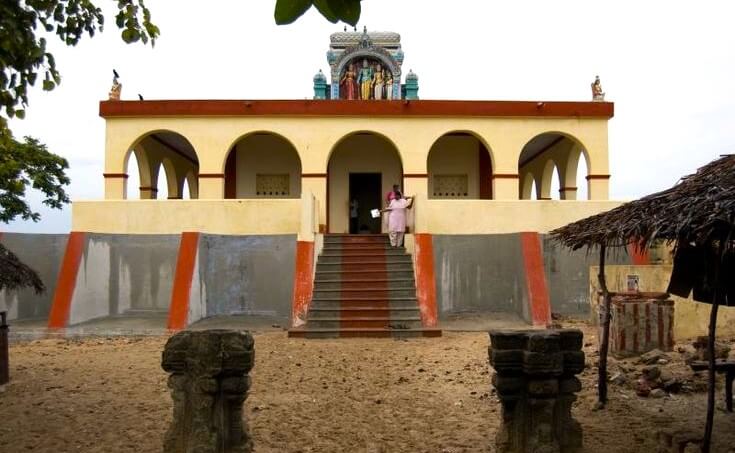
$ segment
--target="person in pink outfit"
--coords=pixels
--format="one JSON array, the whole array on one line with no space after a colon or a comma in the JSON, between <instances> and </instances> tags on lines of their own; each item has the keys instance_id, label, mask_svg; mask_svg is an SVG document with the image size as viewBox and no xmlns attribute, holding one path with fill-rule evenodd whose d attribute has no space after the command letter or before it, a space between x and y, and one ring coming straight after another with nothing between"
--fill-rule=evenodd
<instances>
[{"instance_id":1,"label":"person in pink outfit","mask_svg":"<svg viewBox=\"0 0 735 453\"><path fill-rule=\"evenodd\" d=\"M395 194L400 191L400 187L397 183L392 186L392 190L386 193L384 199L386 209L390 205L391 201L395 199ZM389 214L385 214L382 218L382 226L381 231L385 231L385 232L389 231L388 228ZM386 210L382 212L387 212Z\"/></svg>"},{"instance_id":2,"label":"person in pink outfit","mask_svg":"<svg viewBox=\"0 0 735 453\"><path fill-rule=\"evenodd\" d=\"M412 207L413 197L403 198L400 191L395 191L395 197L384 211L389 212L389 225L388 227L390 243L392 247L398 247L402 246L406 226L407 210Z\"/></svg>"}]
</instances>

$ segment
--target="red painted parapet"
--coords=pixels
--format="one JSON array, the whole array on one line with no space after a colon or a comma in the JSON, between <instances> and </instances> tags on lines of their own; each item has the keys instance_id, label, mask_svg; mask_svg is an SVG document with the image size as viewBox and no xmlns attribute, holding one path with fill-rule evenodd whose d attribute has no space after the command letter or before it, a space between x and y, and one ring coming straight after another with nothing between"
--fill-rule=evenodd
<instances>
[{"instance_id":1,"label":"red painted parapet","mask_svg":"<svg viewBox=\"0 0 735 453\"><path fill-rule=\"evenodd\" d=\"M188 322L190 295L193 276L197 257L199 236L199 232L183 232L181 235L180 246L176 266L173 286L171 300L168 317L167 328L171 330L180 330L186 328Z\"/></svg>"},{"instance_id":2,"label":"red painted parapet","mask_svg":"<svg viewBox=\"0 0 735 453\"><path fill-rule=\"evenodd\" d=\"M292 306L292 316L291 327L298 327L306 324L306 318L313 293L314 265L314 242L308 241L297 241Z\"/></svg>"},{"instance_id":3,"label":"red painted parapet","mask_svg":"<svg viewBox=\"0 0 735 453\"><path fill-rule=\"evenodd\" d=\"M668 294L662 293L644 293L629 293L614 295L612 301L611 338L611 351L615 356L622 357L638 355L656 349L663 351L672 351L674 344L674 302L668 298Z\"/></svg>"},{"instance_id":4,"label":"red painted parapet","mask_svg":"<svg viewBox=\"0 0 735 453\"><path fill-rule=\"evenodd\" d=\"M635 245L631 244L626 248L630 257L633 265L646 265L650 264L650 262L648 250L639 250Z\"/></svg>"},{"instance_id":5,"label":"red painted parapet","mask_svg":"<svg viewBox=\"0 0 735 453\"><path fill-rule=\"evenodd\" d=\"M60 271L59 272L56 286L47 324L48 328L64 328L68 325L73 297L86 236L85 232L71 232L69 235Z\"/></svg>"},{"instance_id":6,"label":"red painted parapet","mask_svg":"<svg viewBox=\"0 0 735 453\"><path fill-rule=\"evenodd\" d=\"M548 325L551 321L551 316L550 301L544 268L543 255L540 238L537 232L522 232L520 234L527 289L529 305L529 312L532 324L535 326L543 326Z\"/></svg>"},{"instance_id":7,"label":"red painted parapet","mask_svg":"<svg viewBox=\"0 0 735 453\"><path fill-rule=\"evenodd\" d=\"M419 306L422 324L423 327L436 327L438 319L436 300L436 289L434 265L433 245L431 234L418 233L414 235L415 241L415 262L416 284L416 295Z\"/></svg>"}]
</instances>

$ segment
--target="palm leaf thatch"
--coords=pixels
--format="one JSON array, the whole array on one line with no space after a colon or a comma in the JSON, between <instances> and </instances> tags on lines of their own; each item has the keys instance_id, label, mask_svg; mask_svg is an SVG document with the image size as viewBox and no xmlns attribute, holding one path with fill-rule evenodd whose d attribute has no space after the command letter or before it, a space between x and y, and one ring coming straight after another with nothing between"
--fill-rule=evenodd
<instances>
[{"instance_id":1,"label":"palm leaf thatch","mask_svg":"<svg viewBox=\"0 0 735 453\"><path fill-rule=\"evenodd\" d=\"M12 291L29 287L34 289L37 294L42 293L45 289L44 285L37 272L20 261L17 256L0 243L0 290Z\"/></svg>"},{"instance_id":2,"label":"palm leaf thatch","mask_svg":"<svg viewBox=\"0 0 735 453\"><path fill-rule=\"evenodd\" d=\"M610 316L609 317L610 295L605 283L604 262L606 247L618 247L634 244L640 249L645 249L655 240L660 239L680 245L686 243L712 249L717 244L719 257L714 259L715 275L709 326L708 345L709 351L714 351L720 286L720 281L732 276L720 277L720 271L726 251L732 250L735 237L735 155L726 155L698 169L696 173L683 178L671 188L622 205L614 209L567 225L551 232L552 238L572 249L600 247L600 266L598 278L605 297L603 313L603 334L601 339L598 384L601 403L605 404L607 388L606 374ZM715 357L710 353L708 363L708 386L706 422L702 448L703 453L709 453L714 419Z\"/></svg>"},{"instance_id":3,"label":"palm leaf thatch","mask_svg":"<svg viewBox=\"0 0 735 453\"><path fill-rule=\"evenodd\" d=\"M698 169L696 173L683 178L672 188L629 202L611 210L578 221L552 231L551 237L571 249L591 248L603 245L610 247L620 247L632 244L644 249L657 239L669 241L685 241L700 244L726 237L730 231L735 231L735 155L726 155Z\"/></svg>"}]
</instances>

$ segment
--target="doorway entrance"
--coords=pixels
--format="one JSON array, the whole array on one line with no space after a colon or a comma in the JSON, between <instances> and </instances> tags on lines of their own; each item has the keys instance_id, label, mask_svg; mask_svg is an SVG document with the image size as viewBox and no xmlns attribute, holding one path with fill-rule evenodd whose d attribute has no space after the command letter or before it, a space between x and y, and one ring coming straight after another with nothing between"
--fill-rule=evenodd
<instances>
[{"instance_id":1,"label":"doorway entrance","mask_svg":"<svg viewBox=\"0 0 735 453\"><path fill-rule=\"evenodd\" d=\"M381 217L373 218L370 211L374 209L382 209L382 204L381 199L382 173L349 173L349 194L350 206L349 213L350 217L349 222L349 234L377 234L381 233Z\"/></svg>"}]
</instances>

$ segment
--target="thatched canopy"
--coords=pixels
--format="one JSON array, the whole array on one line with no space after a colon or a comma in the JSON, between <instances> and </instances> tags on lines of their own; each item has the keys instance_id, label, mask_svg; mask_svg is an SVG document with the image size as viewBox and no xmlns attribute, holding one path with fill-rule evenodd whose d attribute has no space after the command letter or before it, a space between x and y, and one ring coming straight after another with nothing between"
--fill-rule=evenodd
<instances>
[{"instance_id":1,"label":"thatched canopy","mask_svg":"<svg viewBox=\"0 0 735 453\"><path fill-rule=\"evenodd\" d=\"M735 155L726 155L698 169L696 173L683 178L671 188L622 205L609 211L583 219L552 231L550 236L571 249L590 248L599 246L618 247L634 244L641 248L645 248L657 239L670 241L683 240L702 244L712 240L725 238L729 232L734 231L731 239L735 239Z\"/></svg>"},{"instance_id":2,"label":"thatched canopy","mask_svg":"<svg viewBox=\"0 0 735 453\"><path fill-rule=\"evenodd\" d=\"M28 287L33 288L38 293L42 293L45 289L44 285L38 274L32 269L20 261L16 255L0 244L0 290L16 290Z\"/></svg>"}]
</instances>

